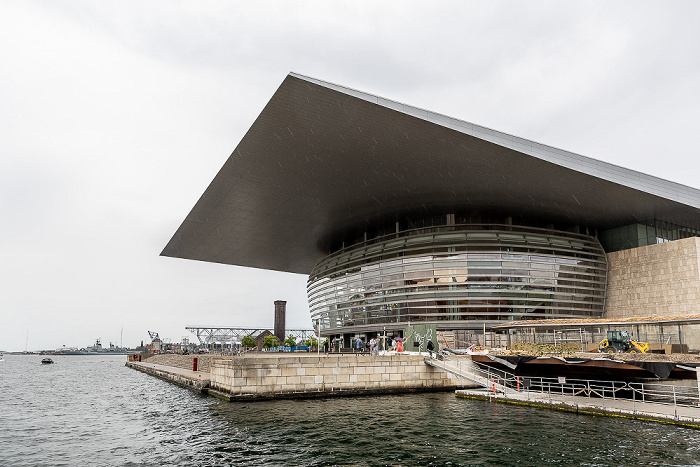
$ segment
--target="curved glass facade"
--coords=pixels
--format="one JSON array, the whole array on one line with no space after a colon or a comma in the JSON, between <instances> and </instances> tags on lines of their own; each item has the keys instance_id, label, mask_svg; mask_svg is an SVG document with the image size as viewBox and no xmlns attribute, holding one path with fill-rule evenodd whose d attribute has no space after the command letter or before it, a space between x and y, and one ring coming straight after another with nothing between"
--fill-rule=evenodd
<instances>
[{"instance_id":1,"label":"curved glass facade","mask_svg":"<svg viewBox=\"0 0 700 467\"><path fill-rule=\"evenodd\" d=\"M409 322L425 324L435 323L438 329L468 329L510 320L600 317L604 309L607 267L605 252L596 237L559 231L508 225L475 225L471 224L409 230L377 238L345 248L328 256L316 265L306 285L312 319L320 321L322 335L404 328Z\"/></svg>"}]
</instances>

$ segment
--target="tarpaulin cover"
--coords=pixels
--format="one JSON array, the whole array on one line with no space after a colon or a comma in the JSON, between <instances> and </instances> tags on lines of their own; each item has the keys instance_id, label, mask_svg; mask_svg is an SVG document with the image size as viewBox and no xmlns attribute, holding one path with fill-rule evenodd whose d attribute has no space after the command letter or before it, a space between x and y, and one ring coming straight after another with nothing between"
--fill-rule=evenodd
<instances>
[{"instance_id":1,"label":"tarpaulin cover","mask_svg":"<svg viewBox=\"0 0 700 467\"><path fill-rule=\"evenodd\" d=\"M665 379L669 377L671 373L679 364L668 362L625 361L617 361L620 363L624 363L642 368L659 378ZM488 359L514 370L521 364L539 358L532 356L503 356L487 355ZM568 364L579 364L594 360L604 360L602 359L581 359L571 360L561 357L538 357L541 359L555 358ZM691 366L697 366L694 364L684 364Z\"/></svg>"},{"instance_id":2,"label":"tarpaulin cover","mask_svg":"<svg viewBox=\"0 0 700 467\"><path fill-rule=\"evenodd\" d=\"M668 378L670 374L676 366L676 363L664 362L655 362L633 361L625 361L625 363L632 365L637 366L646 370L658 377L664 379Z\"/></svg>"}]
</instances>

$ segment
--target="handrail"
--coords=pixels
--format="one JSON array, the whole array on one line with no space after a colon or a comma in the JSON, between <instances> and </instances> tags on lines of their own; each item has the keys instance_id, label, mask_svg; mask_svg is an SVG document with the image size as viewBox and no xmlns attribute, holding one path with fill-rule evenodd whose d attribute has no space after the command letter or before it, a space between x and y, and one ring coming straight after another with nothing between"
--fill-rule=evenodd
<instances>
[{"instance_id":1,"label":"handrail","mask_svg":"<svg viewBox=\"0 0 700 467\"><path fill-rule=\"evenodd\" d=\"M505 392L508 390L507 381L512 380L517 377L515 375L506 371L489 367L485 369L478 366L471 360L459 358L450 358L447 354L438 355L438 359L425 358L425 362L429 364L443 369L459 377L467 379L484 387L492 387L494 391ZM470 362L466 366L464 362Z\"/></svg>"},{"instance_id":2,"label":"handrail","mask_svg":"<svg viewBox=\"0 0 700 467\"><path fill-rule=\"evenodd\" d=\"M434 359L425 359L426 363L450 371L447 367L451 367L453 374L469 380L489 389L489 392L500 393L507 397L508 393L527 391L528 399L530 392L551 395L571 396L575 401L576 397L598 398L605 404L606 399L631 401L635 403L647 403L693 407L700 407L700 394L697 386L690 386L653 383L580 379L518 376L512 373L485 365L478 365L471 360L453 359L441 355L443 364L436 363ZM470 364L464 365L465 360Z\"/></svg>"}]
</instances>

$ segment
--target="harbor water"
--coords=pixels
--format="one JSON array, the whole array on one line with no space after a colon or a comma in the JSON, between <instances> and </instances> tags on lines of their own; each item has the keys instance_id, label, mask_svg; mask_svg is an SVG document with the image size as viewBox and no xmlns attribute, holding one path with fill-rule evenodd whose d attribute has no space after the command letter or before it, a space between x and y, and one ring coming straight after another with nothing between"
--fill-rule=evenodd
<instances>
[{"instance_id":1,"label":"harbor water","mask_svg":"<svg viewBox=\"0 0 700 467\"><path fill-rule=\"evenodd\" d=\"M554 465L617 466L642 465L700 465L700 431L663 424L568 413L455 398L452 392L379 396L230 403L202 395L125 367L125 356L54 356L54 365L40 365L41 357L6 355L0 366L0 466L64 466L87 465L114 466L160 465L263 465L267 466L396 465L416 466L509 465L535 466Z\"/></svg>"}]
</instances>

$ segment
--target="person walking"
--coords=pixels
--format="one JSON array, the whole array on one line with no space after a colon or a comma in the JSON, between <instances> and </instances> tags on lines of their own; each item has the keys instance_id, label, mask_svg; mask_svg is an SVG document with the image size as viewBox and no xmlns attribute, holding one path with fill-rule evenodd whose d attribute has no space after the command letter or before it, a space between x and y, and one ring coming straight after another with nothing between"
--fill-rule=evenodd
<instances>
[{"instance_id":1,"label":"person walking","mask_svg":"<svg viewBox=\"0 0 700 467\"><path fill-rule=\"evenodd\" d=\"M377 342L375 338L372 338L369 343L370 345L370 355L375 356L377 356L378 352L377 346Z\"/></svg>"},{"instance_id":2,"label":"person walking","mask_svg":"<svg viewBox=\"0 0 700 467\"><path fill-rule=\"evenodd\" d=\"M356 350L358 355L361 353L362 349L362 341L359 336L358 338L357 336L355 343Z\"/></svg>"},{"instance_id":3,"label":"person walking","mask_svg":"<svg viewBox=\"0 0 700 467\"><path fill-rule=\"evenodd\" d=\"M432 342L432 340L428 339L427 344L427 349L429 353L430 358L432 358L432 353L434 349L434 345Z\"/></svg>"}]
</instances>

